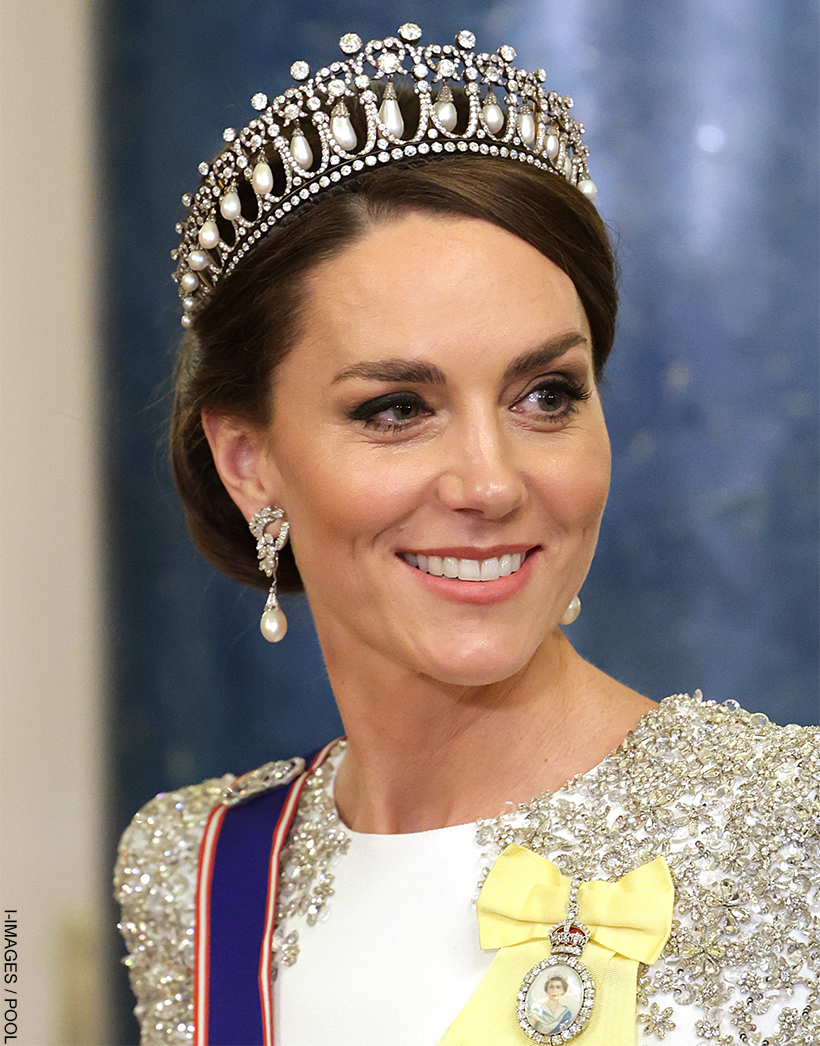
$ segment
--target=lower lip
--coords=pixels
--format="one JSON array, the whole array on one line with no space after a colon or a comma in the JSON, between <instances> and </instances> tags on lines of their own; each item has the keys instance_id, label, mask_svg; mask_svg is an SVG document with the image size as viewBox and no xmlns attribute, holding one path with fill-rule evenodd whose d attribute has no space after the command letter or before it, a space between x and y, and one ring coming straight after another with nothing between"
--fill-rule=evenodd
<instances>
[{"instance_id":1,"label":"lower lip","mask_svg":"<svg viewBox=\"0 0 820 1046\"><path fill-rule=\"evenodd\" d=\"M518 571L505 577L490 581L466 581L428 574L409 564L401 556L397 557L429 591L455 602L474 605L490 605L510 599L526 585L534 568L534 562L540 555L542 550L538 549L528 554Z\"/></svg>"}]
</instances>

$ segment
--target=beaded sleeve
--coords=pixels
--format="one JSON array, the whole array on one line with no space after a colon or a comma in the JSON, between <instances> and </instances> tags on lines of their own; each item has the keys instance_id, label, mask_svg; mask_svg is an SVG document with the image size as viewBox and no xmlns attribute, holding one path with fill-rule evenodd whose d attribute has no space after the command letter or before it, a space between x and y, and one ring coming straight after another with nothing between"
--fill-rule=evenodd
<instances>
[{"instance_id":1,"label":"beaded sleeve","mask_svg":"<svg viewBox=\"0 0 820 1046\"><path fill-rule=\"evenodd\" d=\"M199 849L209 812L224 797L234 778L229 775L177 791L158 794L137 813L121 838L115 872L115 895L123 910L119 927L130 953L124 960L137 1001L134 1013L140 1022L142 1046L189 1046L193 1036L193 997L195 902Z\"/></svg>"}]
</instances>

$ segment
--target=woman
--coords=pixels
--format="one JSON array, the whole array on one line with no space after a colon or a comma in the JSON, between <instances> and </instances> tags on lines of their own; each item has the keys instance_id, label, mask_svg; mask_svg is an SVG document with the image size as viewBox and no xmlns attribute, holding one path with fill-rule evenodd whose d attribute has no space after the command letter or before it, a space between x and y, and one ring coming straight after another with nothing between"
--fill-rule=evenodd
<instances>
[{"instance_id":1,"label":"woman","mask_svg":"<svg viewBox=\"0 0 820 1046\"><path fill-rule=\"evenodd\" d=\"M549 977L545 985L545 997L538 1003L532 1005L531 1009L536 1018L539 1031L553 1033L561 1031L572 1023L573 1015L569 1008L562 1002L562 997L567 993L569 985L565 977L558 975Z\"/></svg>"},{"instance_id":2,"label":"woman","mask_svg":"<svg viewBox=\"0 0 820 1046\"><path fill-rule=\"evenodd\" d=\"M312 76L303 62L291 68L297 85L272 102L255 95L259 118L225 135L227 144L190 200L177 271L189 333L183 341L172 435L172 461L192 534L201 551L234 578L271 585L261 627L267 639L280 640L287 628L275 591L305 587L347 737L318 753L158 797L137 816L123 838L117 880L144 1043L443 1043L447 1046L536 1042L743 1041L763 1034L809 1044L816 1035L818 925L809 912L816 888L817 808L808 791L818 752L813 732L777 729L763 718L679 696L657 705L580 659L560 629L577 615L607 493L611 457L597 385L612 343L616 306L613 263L569 100L542 90L543 74L516 69L512 49L476 54L472 34L461 32L454 47L421 47L418 27L408 23L385 42L342 37L343 60ZM575 968L583 994L578 1015L557 1039L540 1031L526 990L553 962Z\"/></svg>"}]
</instances>

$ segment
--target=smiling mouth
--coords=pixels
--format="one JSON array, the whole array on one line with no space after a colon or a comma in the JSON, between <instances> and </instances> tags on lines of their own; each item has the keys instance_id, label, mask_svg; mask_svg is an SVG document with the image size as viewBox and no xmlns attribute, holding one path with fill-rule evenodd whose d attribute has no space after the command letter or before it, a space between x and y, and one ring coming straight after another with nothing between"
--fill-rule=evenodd
<instances>
[{"instance_id":1,"label":"smiling mouth","mask_svg":"<svg viewBox=\"0 0 820 1046\"><path fill-rule=\"evenodd\" d=\"M507 553L494 557L481 560L443 556L417 554L406 552L399 554L408 564L425 573L435 576L466 581L481 582L497 580L515 573L519 570L529 554L536 549L531 549L526 552Z\"/></svg>"}]
</instances>

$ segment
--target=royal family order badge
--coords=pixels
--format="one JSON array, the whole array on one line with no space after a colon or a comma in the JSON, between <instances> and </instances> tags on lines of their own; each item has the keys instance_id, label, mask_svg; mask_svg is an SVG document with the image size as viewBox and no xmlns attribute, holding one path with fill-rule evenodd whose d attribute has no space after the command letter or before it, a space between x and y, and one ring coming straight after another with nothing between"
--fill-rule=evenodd
<instances>
[{"instance_id":1,"label":"royal family order badge","mask_svg":"<svg viewBox=\"0 0 820 1046\"><path fill-rule=\"evenodd\" d=\"M595 987L592 977L579 957L590 936L589 929L574 918L577 912L573 889L566 919L554 927L549 934L551 955L532 968L525 977L517 996L517 1014L519 1025L528 1036L537 1043L553 1044L566 1042L576 1037L588 1022L594 1001Z\"/></svg>"}]
</instances>

